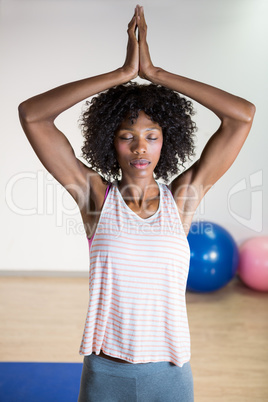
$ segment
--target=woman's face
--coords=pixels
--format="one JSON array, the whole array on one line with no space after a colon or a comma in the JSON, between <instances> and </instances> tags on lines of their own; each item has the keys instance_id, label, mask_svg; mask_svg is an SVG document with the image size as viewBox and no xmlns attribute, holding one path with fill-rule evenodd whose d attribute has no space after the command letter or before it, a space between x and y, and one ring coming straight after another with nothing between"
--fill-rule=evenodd
<instances>
[{"instance_id":1,"label":"woman's face","mask_svg":"<svg viewBox=\"0 0 268 402\"><path fill-rule=\"evenodd\" d=\"M137 120L132 124L129 118L124 120L115 134L114 143L118 162L122 170L122 173L132 175L139 177L143 177L152 176L154 170L159 160L162 146L163 144L163 136L161 127L150 119L143 111L140 111Z\"/></svg>"}]
</instances>

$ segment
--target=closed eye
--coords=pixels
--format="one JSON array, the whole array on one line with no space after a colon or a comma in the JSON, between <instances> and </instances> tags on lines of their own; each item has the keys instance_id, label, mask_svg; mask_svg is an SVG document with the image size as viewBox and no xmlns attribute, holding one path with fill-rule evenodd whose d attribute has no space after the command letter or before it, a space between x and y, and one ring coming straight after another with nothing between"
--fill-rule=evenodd
<instances>
[{"instance_id":1,"label":"closed eye","mask_svg":"<svg viewBox=\"0 0 268 402\"><path fill-rule=\"evenodd\" d=\"M121 140L129 140L133 139L133 137L127 138L120 137ZM148 138L148 140L153 140L153 141L158 139L156 138Z\"/></svg>"}]
</instances>

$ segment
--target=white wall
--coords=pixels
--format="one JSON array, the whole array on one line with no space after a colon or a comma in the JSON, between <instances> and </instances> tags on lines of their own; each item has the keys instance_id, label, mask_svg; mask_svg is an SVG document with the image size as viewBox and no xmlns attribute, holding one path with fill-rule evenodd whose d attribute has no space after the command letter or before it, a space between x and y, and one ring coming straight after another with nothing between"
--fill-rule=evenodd
<instances>
[{"instance_id":1,"label":"white wall","mask_svg":"<svg viewBox=\"0 0 268 402\"><path fill-rule=\"evenodd\" d=\"M127 25L132 16L136 2L127 0L2 0L1 5L1 135L1 233L2 248L0 270L28 270L87 271L89 259L87 242L80 215L75 203L67 191L49 175L33 151L19 124L17 107L20 102L34 95L59 85L112 70L122 65L125 55ZM267 49L268 27L267 22L268 4L266 0L143 0L148 26L148 37L153 63L175 73L208 83L247 99L256 105L257 111L252 129L237 159L228 171L207 194L199 206L194 219L211 220L225 227L239 244L247 238L268 235L267 202L267 151L268 147L267 122L268 56ZM61 115L57 120L58 127L66 134L77 155L81 155L82 138L77 123L81 110L82 102ZM208 139L218 127L219 121L210 111L195 103L197 113L195 120L199 128L196 155L197 160ZM250 188L250 179L257 186ZM228 205L228 196L233 193Z\"/></svg>"}]
</instances>

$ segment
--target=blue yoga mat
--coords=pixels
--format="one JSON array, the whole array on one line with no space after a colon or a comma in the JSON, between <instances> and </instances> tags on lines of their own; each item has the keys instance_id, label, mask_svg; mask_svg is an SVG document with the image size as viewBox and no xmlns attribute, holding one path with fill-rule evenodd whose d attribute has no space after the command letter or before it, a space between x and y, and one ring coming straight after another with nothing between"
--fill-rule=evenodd
<instances>
[{"instance_id":1,"label":"blue yoga mat","mask_svg":"<svg viewBox=\"0 0 268 402\"><path fill-rule=\"evenodd\" d=\"M0 365L0 402L77 402L80 384L80 380L82 369L82 363L20 363L2 362Z\"/></svg>"}]
</instances>

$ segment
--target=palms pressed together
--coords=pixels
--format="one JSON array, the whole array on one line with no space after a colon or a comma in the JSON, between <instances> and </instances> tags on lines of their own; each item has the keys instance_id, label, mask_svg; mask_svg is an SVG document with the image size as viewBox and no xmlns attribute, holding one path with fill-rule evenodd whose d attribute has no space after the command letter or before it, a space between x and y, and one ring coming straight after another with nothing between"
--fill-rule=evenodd
<instances>
[{"instance_id":1,"label":"palms pressed together","mask_svg":"<svg viewBox=\"0 0 268 402\"><path fill-rule=\"evenodd\" d=\"M150 72L155 69L152 63L149 51L147 40L147 26L144 15L144 10L142 6L137 5L135 9L134 15L128 25L128 41L126 59L123 68L125 70L132 73L132 79L136 78L138 75L142 78L146 79ZM136 33L138 28L138 38L137 40Z\"/></svg>"}]
</instances>

